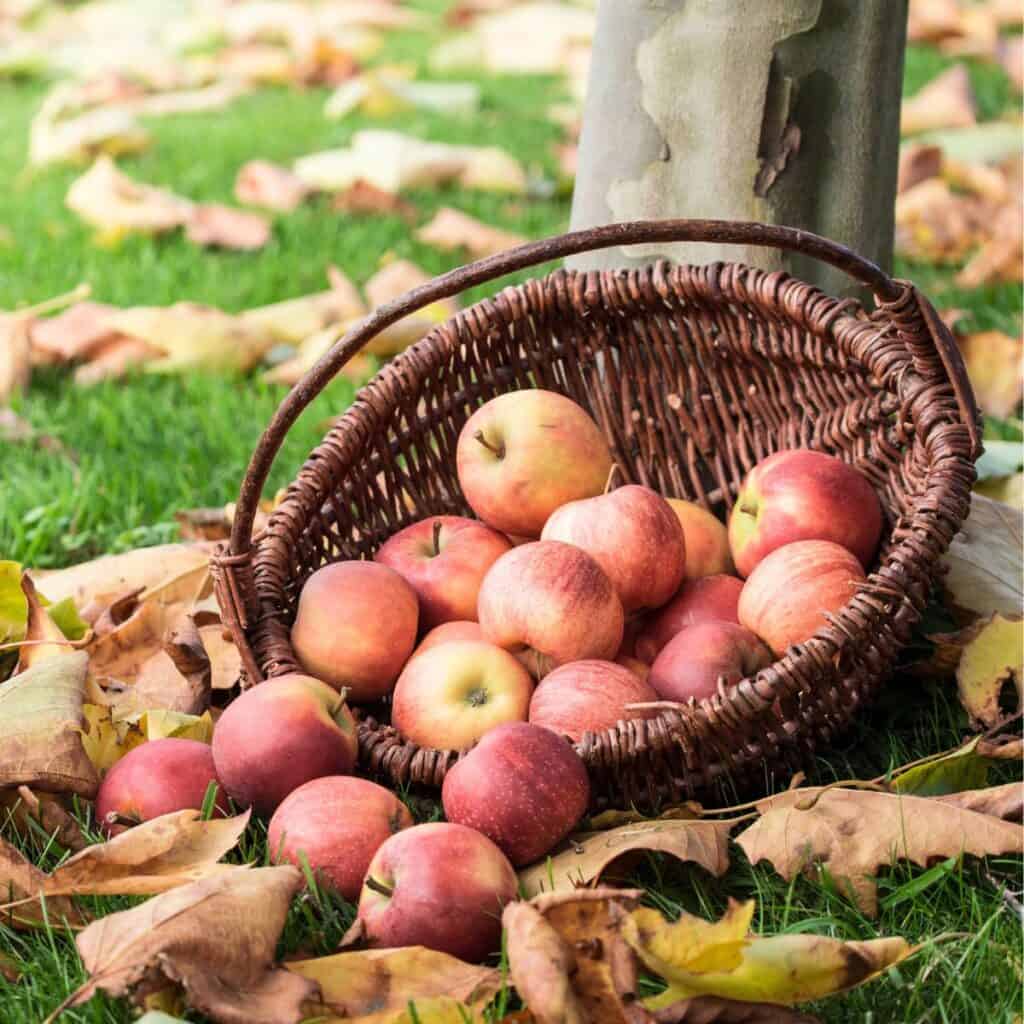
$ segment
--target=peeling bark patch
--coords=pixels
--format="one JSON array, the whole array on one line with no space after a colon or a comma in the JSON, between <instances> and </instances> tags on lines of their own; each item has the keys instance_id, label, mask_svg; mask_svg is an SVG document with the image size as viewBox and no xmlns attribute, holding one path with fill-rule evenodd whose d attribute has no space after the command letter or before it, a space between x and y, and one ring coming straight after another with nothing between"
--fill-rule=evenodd
<instances>
[{"instance_id":1,"label":"peeling bark patch","mask_svg":"<svg viewBox=\"0 0 1024 1024\"><path fill-rule=\"evenodd\" d=\"M765 197L778 177L784 170L790 157L799 152L801 136L800 128L795 122L789 121L781 137L771 152L762 156L760 165L754 184L754 194L759 197Z\"/></svg>"}]
</instances>

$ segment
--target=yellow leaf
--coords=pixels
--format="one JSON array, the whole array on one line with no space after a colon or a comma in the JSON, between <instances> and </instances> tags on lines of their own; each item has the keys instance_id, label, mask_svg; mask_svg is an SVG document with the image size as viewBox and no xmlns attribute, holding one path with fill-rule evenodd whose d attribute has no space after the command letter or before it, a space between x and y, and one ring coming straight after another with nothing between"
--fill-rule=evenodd
<instances>
[{"instance_id":1,"label":"yellow leaf","mask_svg":"<svg viewBox=\"0 0 1024 1024\"><path fill-rule=\"evenodd\" d=\"M213 722L209 710L198 716L164 709L153 709L142 712L137 721L138 728L146 741L167 738L189 739L205 743L211 743L213 730Z\"/></svg>"},{"instance_id":2,"label":"yellow leaf","mask_svg":"<svg viewBox=\"0 0 1024 1024\"><path fill-rule=\"evenodd\" d=\"M1024 621L1020 616L1010 617L994 614L988 620L984 620L962 632L963 648L956 674L960 700L974 721L991 728L1004 716L998 703L1004 682L1011 682L1016 690L1018 707L1024 699Z\"/></svg>"},{"instance_id":3,"label":"yellow leaf","mask_svg":"<svg viewBox=\"0 0 1024 1024\"><path fill-rule=\"evenodd\" d=\"M17 672L22 672L50 658L71 654L73 647L43 606L28 574L22 574L21 587L27 604L27 619L25 633L26 645L20 649Z\"/></svg>"},{"instance_id":4,"label":"yellow leaf","mask_svg":"<svg viewBox=\"0 0 1024 1024\"><path fill-rule=\"evenodd\" d=\"M965 362L970 381L982 410L995 417L1004 418L1012 416L1024 393L1024 340L999 331L986 331L968 335L960 339L959 346Z\"/></svg>"}]
</instances>

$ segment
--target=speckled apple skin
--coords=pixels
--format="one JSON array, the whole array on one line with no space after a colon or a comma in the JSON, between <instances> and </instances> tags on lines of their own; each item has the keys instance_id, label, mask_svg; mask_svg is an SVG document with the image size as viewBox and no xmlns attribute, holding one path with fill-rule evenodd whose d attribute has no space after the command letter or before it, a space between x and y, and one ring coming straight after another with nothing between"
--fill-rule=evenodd
<instances>
[{"instance_id":1,"label":"speckled apple skin","mask_svg":"<svg viewBox=\"0 0 1024 1024\"><path fill-rule=\"evenodd\" d=\"M102 781L96 798L96 817L101 826L108 832L114 831L106 819L111 813L126 819L146 821L164 814L187 809L201 810L209 782L218 782L217 809L226 814L228 805L224 788L219 782L210 745L198 741L176 738L166 738L146 742L130 751L114 764Z\"/></svg>"},{"instance_id":2,"label":"speckled apple skin","mask_svg":"<svg viewBox=\"0 0 1024 1024\"><path fill-rule=\"evenodd\" d=\"M662 649L684 628L703 622L720 621L738 623L738 603L744 582L736 577L720 574L685 582L675 596L659 610L648 617L635 642L636 657L651 665Z\"/></svg>"},{"instance_id":3,"label":"speckled apple skin","mask_svg":"<svg viewBox=\"0 0 1024 1024\"><path fill-rule=\"evenodd\" d=\"M372 860L367 875L394 889L388 897L363 884L357 914L369 945L383 947L424 946L474 963L499 950L501 939L501 914L504 906L515 898L518 884L514 869L500 849L483 834L458 824L435 822L403 830L385 841Z\"/></svg>"},{"instance_id":4,"label":"speckled apple skin","mask_svg":"<svg viewBox=\"0 0 1024 1024\"><path fill-rule=\"evenodd\" d=\"M493 729L447 773L441 792L446 818L478 830L497 844L515 866L526 865L545 855L572 831L586 812L591 792L585 766L566 739L537 724L512 723Z\"/></svg>"},{"instance_id":5,"label":"speckled apple skin","mask_svg":"<svg viewBox=\"0 0 1024 1024\"><path fill-rule=\"evenodd\" d=\"M275 811L268 828L268 847L273 863L292 863L301 869L305 860L320 882L340 893L346 899L353 902L358 899L366 872L379 847L394 834L415 824L405 805L390 791L370 781L350 776L326 776L307 782L288 795Z\"/></svg>"},{"instance_id":6,"label":"speckled apple skin","mask_svg":"<svg viewBox=\"0 0 1024 1024\"><path fill-rule=\"evenodd\" d=\"M511 651L527 647L540 654L548 669L573 661L592 659L613 660L622 644L625 612L610 580L594 559L577 547L557 541L540 541L518 547L499 558L483 581L478 602L478 619L487 640Z\"/></svg>"},{"instance_id":7,"label":"speckled apple skin","mask_svg":"<svg viewBox=\"0 0 1024 1024\"><path fill-rule=\"evenodd\" d=\"M217 772L231 798L241 806L253 806L260 815L269 816L290 792L312 779L323 776L351 774L359 749L354 717L330 686L311 677L293 673L268 680L244 692L227 707L215 726L212 747Z\"/></svg>"},{"instance_id":8,"label":"speckled apple skin","mask_svg":"<svg viewBox=\"0 0 1024 1024\"><path fill-rule=\"evenodd\" d=\"M826 613L836 614L854 595L865 576L858 559L844 547L827 541L802 541L778 548L760 562L746 581L739 602L739 621L763 639L778 657L793 645L805 642L820 628L827 624Z\"/></svg>"}]
</instances>

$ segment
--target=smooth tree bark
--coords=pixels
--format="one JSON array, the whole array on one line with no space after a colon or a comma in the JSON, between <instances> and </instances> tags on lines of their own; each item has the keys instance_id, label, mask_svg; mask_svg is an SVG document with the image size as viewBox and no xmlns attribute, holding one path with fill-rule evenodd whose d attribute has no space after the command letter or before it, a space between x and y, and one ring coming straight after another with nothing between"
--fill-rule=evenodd
<instances>
[{"instance_id":1,"label":"smooth tree bark","mask_svg":"<svg viewBox=\"0 0 1024 1024\"><path fill-rule=\"evenodd\" d=\"M616 221L680 217L742 219L795 226L829 236L888 269L891 263L907 0L599 0L572 215L573 229ZM659 257L694 263L736 259L770 269L785 269L832 292L851 292L850 282L841 273L804 258L754 248L692 244L669 244L613 249L572 258L570 266L591 269L646 263Z\"/></svg>"}]
</instances>

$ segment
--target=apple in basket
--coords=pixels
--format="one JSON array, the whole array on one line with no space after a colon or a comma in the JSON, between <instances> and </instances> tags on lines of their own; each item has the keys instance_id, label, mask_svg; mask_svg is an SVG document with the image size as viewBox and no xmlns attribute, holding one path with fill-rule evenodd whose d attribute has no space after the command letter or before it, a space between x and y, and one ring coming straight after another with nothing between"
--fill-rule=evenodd
<instances>
[{"instance_id":1,"label":"apple in basket","mask_svg":"<svg viewBox=\"0 0 1024 1024\"><path fill-rule=\"evenodd\" d=\"M844 547L857 557L864 569L869 567L878 545L882 527L882 514L878 498L866 478L855 468L834 457L808 449L780 451L758 463L749 473L738 495L729 519L728 532L733 557L740 576L748 577L763 558L784 545L803 540L831 541Z\"/></svg>"},{"instance_id":2,"label":"apple in basket","mask_svg":"<svg viewBox=\"0 0 1024 1024\"><path fill-rule=\"evenodd\" d=\"M487 402L468 419L459 436L456 453L457 471L462 492L475 513L489 526L518 537L537 538L551 513L567 502L603 493L613 463L606 441L599 428L583 408L565 396L543 389L526 389L501 395Z\"/></svg>"},{"instance_id":3,"label":"apple in basket","mask_svg":"<svg viewBox=\"0 0 1024 1024\"><path fill-rule=\"evenodd\" d=\"M624 612L611 581L595 560L579 547L557 541L540 541L517 547L497 560L483 581L478 602L478 619L487 640L511 651L527 650L527 662L538 679L550 669L569 662L592 658L611 660L616 656L623 638Z\"/></svg>"},{"instance_id":4,"label":"apple in basket","mask_svg":"<svg viewBox=\"0 0 1024 1024\"><path fill-rule=\"evenodd\" d=\"M376 553L375 560L393 569L403 576L417 594L420 609L419 627L426 630L450 621L475 619L478 593L482 580L493 563L512 546L504 535L475 520L457 516L435 516L410 525L389 538Z\"/></svg>"},{"instance_id":5,"label":"apple in basket","mask_svg":"<svg viewBox=\"0 0 1024 1024\"><path fill-rule=\"evenodd\" d=\"M773 551L758 564L745 583L740 598L738 611L741 624L757 634L779 657L794 644L803 643L828 622L825 615L837 613L855 594L859 585L865 579L860 560L845 548L829 541L809 540L788 544Z\"/></svg>"},{"instance_id":6,"label":"apple in basket","mask_svg":"<svg viewBox=\"0 0 1024 1024\"><path fill-rule=\"evenodd\" d=\"M481 832L455 823L437 822L402 830L385 841L377 851L366 874L359 901L355 930L372 946L388 947L425 946L473 963L499 950L501 942L501 911L517 894L516 872L500 849Z\"/></svg>"},{"instance_id":7,"label":"apple in basket","mask_svg":"<svg viewBox=\"0 0 1024 1024\"><path fill-rule=\"evenodd\" d=\"M353 560L328 564L311 575L301 591L290 639L296 656L305 671L338 689L344 687L354 703L379 699L389 693L415 645L420 605L415 591L397 571L379 563Z\"/></svg>"},{"instance_id":8,"label":"apple in basket","mask_svg":"<svg viewBox=\"0 0 1024 1024\"><path fill-rule=\"evenodd\" d=\"M690 580L705 576L734 573L734 569L726 526L709 511L697 503L675 498L666 498L668 503L679 520L684 532L686 547L686 560L685 579Z\"/></svg>"},{"instance_id":9,"label":"apple in basket","mask_svg":"<svg viewBox=\"0 0 1024 1024\"><path fill-rule=\"evenodd\" d=\"M684 577L686 561L686 550L683 530L669 503L649 487L626 485L604 495L570 502L555 510L543 527L541 538L575 545L590 554L611 580L627 614L641 609L660 607L675 593Z\"/></svg>"}]
</instances>

